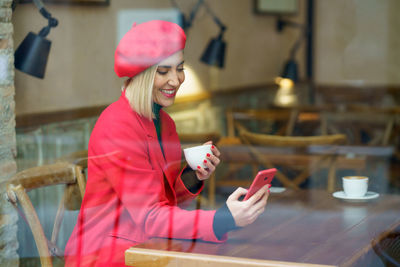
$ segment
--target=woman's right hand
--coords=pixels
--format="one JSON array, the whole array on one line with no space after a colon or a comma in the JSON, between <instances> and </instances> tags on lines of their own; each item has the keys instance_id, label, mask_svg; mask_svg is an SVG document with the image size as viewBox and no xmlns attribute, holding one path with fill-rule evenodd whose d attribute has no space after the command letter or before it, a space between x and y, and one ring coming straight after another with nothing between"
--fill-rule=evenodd
<instances>
[{"instance_id":1,"label":"woman's right hand","mask_svg":"<svg viewBox=\"0 0 400 267\"><path fill-rule=\"evenodd\" d=\"M240 201L239 198L247 193L248 190L240 187L231 194L227 199L226 203L234 219L236 226L243 227L248 225L254 222L258 217L258 216L264 212L267 201L269 194L269 186L265 185L252 196L248 199L244 201Z\"/></svg>"}]
</instances>

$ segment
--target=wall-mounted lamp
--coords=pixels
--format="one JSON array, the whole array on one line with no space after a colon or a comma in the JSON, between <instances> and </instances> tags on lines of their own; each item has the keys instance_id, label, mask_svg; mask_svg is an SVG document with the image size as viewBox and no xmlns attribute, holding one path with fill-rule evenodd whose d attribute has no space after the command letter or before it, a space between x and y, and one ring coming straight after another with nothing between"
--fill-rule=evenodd
<instances>
[{"instance_id":1,"label":"wall-mounted lamp","mask_svg":"<svg viewBox=\"0 0 400 267\"><path fill-rule=\"evenodd\" d=\"M215 23L220 27L220 31L218 36L215 38L211 39L208 45L201 58L201 61L209 65L214 65L220 68L224 68L225 57L226 43L223 39L223 35L226 29L226 27L213 12L205 2L204 4L205 6L207 11L212 17Z\"/></svg>"},{"instance_id":2,"label":"wall-mounted lamp","mask_svg":"<svg viewBox=\"0 0 400 267\"><path fill-rule=\"evenodd\" d=\"M285 64L283 71L281 75L282 78L286 78L292 80L294 84L295 83L298 81L298 66L297 62L293 59L289 59Z\"/></svg>"},{"instance_id":3,"label":"wall-mounted lamp","mask_svg":"<svg viewBox=\"0 0 400 267\"><path fill-rule=\"evenodd\" d=\"M294 89L295 83L297 83L299 79L298 74L298 65L296 61L296 54L300 46L305 39L306 41L306 56L305 65L307 82L309 87L308 90L308 101L311 105L314 103L313 80L313 34L314 0L307 0L307 5L306 22L302 24L288 20L282 19L282 17L278 16L276 26L277 32L282 32L286 26L297 28L300 30L300 34L298 38L292 47L290 51L289 58L285 63L284 68L279 78L282 78L275 81L280 85L277 95L282 95L282 91L283 92L289 93L294 95ZM289 86L285 79L289 79L292 81L291 86ZM283 82L286 85L282 85ZM292 88L290 90L287 88Z\"/></svg>"},{"instance_id":4,"label":"wall-mounted lamp","mask_svg":"<svg viewBox=\"0 0 400 267\"><path fill-rule=\"evenodd\" d=\"M225 29L221 29L221 31L217 38L215 38L211 39L206 49L201 57L201 61L209 65L215 65L219 67L220 68L224 68L225 56L226 43L223 39L223 33Z\"/></svg>"},{"instance_id":5,"label":"wall-mounted lamp","mask_svg":"<svg viewBox=\"0 0 400 267\"><path fill-rule=\"evenodd\" d=\"M283 31L283 30L285 26L289 26L293 27L300 28L301 32L299 37L292 47L290 51L289 58L285 63L283 71L281 75L282 78L288 78L292 80L295 84L298 80L298 65L295 58L296 58L296 54L303 40L304 40L308 33L308 31L307 27L306 27L301 24L290 21L288 21L284 20L279 17L278 16L277 25L277 31L279 32Z\"/></svg>"},{"instance_id":6,"label":"wall-mounted lamp","mask_svg":"<svg viewBox=\"0 0 400 267\"><path fill-rule=\"evenodd\" d=\"M276 28L278 32L282 32L284 28L288 26L300 29L300 34L290 51L289 57L284 66L281 76L276 79L276 82L279 86L274 102L279 105L294 105L298 103L297 94L295 94L294 85L299 81L298 72L298 65L296 61L296 54L300 46L305 39L307 40L306 59L306 67L307 77L310 83L309 96L309 102L313 104L313 97L311 93L312 63L312 33L313 11L313 0L307 0L307 6L308 10L307 15L307 23L303 24L283 19L279 16L277 20Z\"/></svg>"},{"instance_id":7,"label":"wall-mounted lamp","mask_svg":"<svg viewBox=\"0 0 400 267\"><path fill-rule=\"evenodd\" d=\"M184 14L181 11L181 18L184 30L187 32L190 27L191 27L198 10L203 5L206 9L207 13L212 17L214 21L220 28L219 34L216 38L212 38L209 43L206 49L203 53L200 59L203 63L210 65L214 65L220 68L224 68L226 46L226 42L223 39L223 34L227 28L219 19L204 0L198 0L197 4L194 7L191 12L189 19L186 19ZM178 5L176 4L175 0L171 0L172 4L179 9Z\"/></svg>"},{"instance_id":8,"label":"wall-mounted lamp","mask_svg":"<svg viewBox=\"0 0 400 267\"><path fill-rule=\"evenodd\" d=\"M58 20L53 17L45 8L41 0L33 0L34 4L38 9L42 16L48 20L48 25L42 28L38 35L30 31L28 34L19 46L15 52L14 56L15 58L14 63L15 67L21 71L36 77L44 79L44 77L47 61L51 46L51 41L45 38L49 34L52 27L56 27L58 24Z\"/></svg>"},{"instance_id":9,"label":"wall-mounted lamp","mask_svg":"<svg viewBox=\"0 0 400 267\"><path fill-rule=\"evenodd\" d=\"M304 37L304 27L300 24L289 21L285 21L278 17L277 26L278 32L281 32L286 25L301 28L302 31L300 36L291 49L290 53L289 58L285 63L284 68L280 76L275 79L276 84L280 85L279 87L274 100L274 103L279 106L292 106L298 104L298 98L296 94L294 89L294 85L298 80L298 65L295 59L297 51Z\"/></svg>"}]
</instances>

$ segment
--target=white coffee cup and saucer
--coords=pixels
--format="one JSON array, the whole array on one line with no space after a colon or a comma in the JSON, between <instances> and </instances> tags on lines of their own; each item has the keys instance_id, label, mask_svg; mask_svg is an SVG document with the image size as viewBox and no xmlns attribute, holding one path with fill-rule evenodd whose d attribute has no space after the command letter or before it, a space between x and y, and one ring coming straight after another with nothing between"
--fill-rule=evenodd
<instances>
[{"instance_id":1,"label":"white coffee cup and saucer","mask_svg":"<svg viewBox=\"0 0 400 267\"><path fill-rule=\"evenodd\" d=\"M346 176L342 177L343 191L339 191L332 193L333 197L344 200L349 201L366 201L380 197L378 193L370 191L368 191L368 182L369 178L365 176Z\"/></svg>"}]
</instances>

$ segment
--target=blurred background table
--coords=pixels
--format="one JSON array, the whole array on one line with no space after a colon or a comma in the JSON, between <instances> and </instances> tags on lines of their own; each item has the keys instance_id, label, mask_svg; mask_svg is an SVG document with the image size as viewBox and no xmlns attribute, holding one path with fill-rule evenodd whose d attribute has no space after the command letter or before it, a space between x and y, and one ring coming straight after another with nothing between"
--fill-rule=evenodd
<instances>
[{"instance_id":1,"label":"blurred background table","mask_svg":"<svg viewBox=\"0 0 400 267\"><path fill-rule=\"evenodd\" d=\"M257 147L258 151L262 154L264 161L284 172L289 179L295 179L296 175L305 170L310 169L313 165L318 164L318 170L313 170L308 172L309 175L306 180L306 184L298 185L290 188L299 189L299 186L304 189L313 189L317 188L326 190L332 192L341 188L341 181L340 177L346 175L360 175L369 176L371 188L375 191L381 193L386 193L390 192L390 183L389 179L390 175L390 159L395 152L392 146L368 146L334 145L312 145L301 149L295 147L285 146L280 147L274 146L261 146ZM243 144L239 138L233 137L225 137L220 139L218 146L221 153L221 163L217 170L217 174L214 181L209 183L209 198L213 204L215 192L224 187L238 187L236 186L248 187L251 183L253 177L260 169L264 169L270 167L259 160L251 152L249 145ZM331 156L331 160L319 161L323 155ZM286 185L282 185L272 184L275 186L283 186L290 187L290 184ZM273 183L280 182L280 179L274 179ZM292 138L290 137L280 137L283 138Z\"/></svg>"},{"instance_id":2,"label":"blurred background table","mask_svg":"<svg viewBox=\"0 0 400 267\"><path fill-rule=\"evenodd\" d=\"M400 227L400 195L382 195L377 199L364 202L347 202L335 198L328 192L321 190L289 190L278 194L272 194L266 210L255 223L250 226L230 233L228 241L222 244L218 244L196 241L154 238L143 244L131 248L126 251L126 265L131 266L189 266L205 266L236 266L314 266L311 264L334 266L384 266L371 245Z\"/></svg>"}]
</instances>

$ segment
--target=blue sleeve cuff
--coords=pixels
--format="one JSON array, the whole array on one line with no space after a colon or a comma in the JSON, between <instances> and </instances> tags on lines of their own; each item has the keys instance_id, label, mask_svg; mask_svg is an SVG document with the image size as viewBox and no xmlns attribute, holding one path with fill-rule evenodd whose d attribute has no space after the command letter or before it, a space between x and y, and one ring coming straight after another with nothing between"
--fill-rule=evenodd
<instances>
[{"instance_id":1,"label":"blue sleeve cuff","mask_svg":"<svg viewBox=\"0 0 400 267\"><path fill-rule=\"evenodd\" d=\"M218 239L221 239L227 232L241 228L241 227L236 226L234 219L229 209L225 203L222 207L217 210L214 216L213 225L213 229L215 234Z\"/></svg>"},{"instance_id":2,"label":"blue sleeve cuff","mask_svg":"<svg viewBox=\"0 0 400 267\"><path fill-rule=\"evenodd\" d=\"M202 187L204 182L199 180L196 175L194 171L191 168L187 167L182 171L181 178L185 186L192 194L196 194Z\"/></svg>"}]
</instances>

